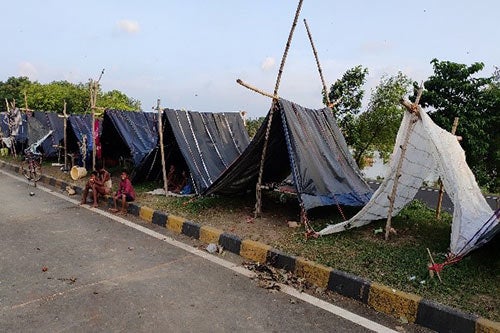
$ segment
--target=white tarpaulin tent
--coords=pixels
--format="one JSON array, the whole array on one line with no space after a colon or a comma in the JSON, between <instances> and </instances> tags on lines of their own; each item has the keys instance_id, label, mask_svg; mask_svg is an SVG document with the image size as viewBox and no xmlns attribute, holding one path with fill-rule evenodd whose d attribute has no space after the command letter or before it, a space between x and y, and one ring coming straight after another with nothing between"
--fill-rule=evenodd
<instances>
[{"instance_id":1,"label":"white tarpaulin tent","mask_svg":"<svg viewBox=\"0 0 500 333\"><path fill-rule=\"evenodd\" d=\"M372 221L388 218L391 197L395 178L397 178L397 184L391 216L397 215L401 209L413 199L426 177L433 172L441 177L445 189L454 205L450 245L451 254L458 256L463 256L472 250L482 245L498 231L499 218L488 205L477 184L474 176L466 162L464 152L459 143L456 136L437 126L427 114L419 108L420 112L416 113L405 112L402 123L398 132L394 150L386 177L369 202L350 220L337 224L328 226L319 232L321 236L368 224ZM397 177L398 166L400 171Z\"/></svg>"}]
</instances>

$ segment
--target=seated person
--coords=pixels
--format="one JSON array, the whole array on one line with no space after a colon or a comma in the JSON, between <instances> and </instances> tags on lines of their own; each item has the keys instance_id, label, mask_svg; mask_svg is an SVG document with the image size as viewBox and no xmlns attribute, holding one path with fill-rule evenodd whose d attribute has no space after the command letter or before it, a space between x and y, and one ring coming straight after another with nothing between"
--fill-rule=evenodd
<instances>
[{"instance_id":1,"label":"seated person","mask_svg":"<svg viewBox=\"0 0 500 333\"><path fill-rule=\"evenodd\" d=\"M135 191L128 176L127 171L123 170L120 177L121 179L118 189L114 197L114 208L109 210L116 213L120 212L123 214L127 214L127 203L135 200ZM117 209L117 203L118 199L121 203L121 212Z\"/></svg>"},{"instance_id":2,"label":"seated person","mask_svg":"<svg viewBox=\"0 0 500 333\"><path fill-rule=\"evenodd\" d=\"M87 197L90 190L92 190L93 203L93 207L98 207L98 196L101 195L109 194L109 190L105 187L103 182L99 180L98 173L97 171L93 171L90 176L90 177L85 186L80 204L87 204Z\"/></svg>"},{"instance_id":3,"label":"seated person","mask_svg":"<svg viewBox=\"0 0 500 333\"><path fill-rule=\"evenodd\" d=\"M175 165L171 165L167 177L168 187L168 191L175 193L180 193L182 189L183 189L187 182L187 174L184 170L180 173L176 171Z\"/></svg>"},{"instance_id":4,"label":"seated person","mask_svg":"<svg viewBox=\"0 0 500 333\"><path fill-rule=\"evenodd\" d=\"M110 173L104 168L102 162L98 162L97 164L96 162L96 169L98 173L97 177L100 184L101 182L103 187L104 187L105 193L107 195L111 193L112 184L111 177Z\"/></svg>"}]
</instances>

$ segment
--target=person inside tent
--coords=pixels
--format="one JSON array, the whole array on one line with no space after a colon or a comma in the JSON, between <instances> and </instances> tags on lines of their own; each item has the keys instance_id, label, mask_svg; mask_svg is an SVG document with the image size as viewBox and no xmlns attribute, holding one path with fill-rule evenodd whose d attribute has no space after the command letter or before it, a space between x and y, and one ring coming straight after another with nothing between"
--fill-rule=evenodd
<instances>
[{"instance_id":1,"label":"person inside tent","mask_svg":"<svg viewBox=\"0 0 500 333\"><path fill-rule=\"evenodd\" d=\"M121 179L118 189L114 197L114 207L109 210L115 213L127 214L127 208L128 202L135 201L135 191L129 178L128 177L128 173L124 170L123 170L120 177ZM118 200L121 202L121 210L118 210L117 205Z\"/></svg>"},{"instance_id":2,"label":"person inside tent","mask_svg":"<svg viewBox=\"0 0 500 333\"><path fill-rule=\"evenodd\" d=\"M172 164L169 169L167 176L168 187L168 191L175 193L180 193L186 185L187 183L187 175L186 171L178 172L175 166L175 165Z\"/></svg>"}]
</instances>

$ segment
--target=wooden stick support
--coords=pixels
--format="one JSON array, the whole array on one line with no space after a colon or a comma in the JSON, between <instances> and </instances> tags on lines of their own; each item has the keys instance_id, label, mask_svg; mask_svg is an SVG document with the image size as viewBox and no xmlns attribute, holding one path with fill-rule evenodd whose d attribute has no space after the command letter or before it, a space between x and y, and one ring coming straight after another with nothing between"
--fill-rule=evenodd
<instances>
[{"instance_id":1,"label":"wooden stick support","mask_svg":"<svg viewBox=\"0 0 500 333\"><path fill-rule=\"evenodd\" d=\"M63 140L64 138L64 169L62 170L66 171L70 168L68 168L67 153L67 109L67 104L65 100L64 99L63 112L63 117L64 115L63 121L64 135Z\"/></svg>"},{"instance_id":2,"label":"wooden stick support","mask_svg":"<svg viewBox=\"0 0 500 333\"><path fill-rule=\"evenodd\" d=\"M414 121L409 123L403 143L400 148L401 152L396 169L396 174L395 174L392 188L391 193L389 197L389 203L388 216L385 229L385 239L388 240L391 232L394 230L391 225L392 221L392 215L394 208L394 203L399 181L399 177L401 176L401 170L402 166L406 153L407 146L409 141L410 135L413 129ZM420 117L420 106L416 103L411 103L405 100L401 100L401 102L407 109L411 113L416 116ZM417 96L416 101L417 102L419 101L423 90L423 88L420 88Z\"/></svg>"},{"instance_id":3,"label":"wooden stick support","mask_svg":"<svg viewBox=\"0 0 500 333\"><path fill-rule=\"evenodd\" d=\"M432 265L435 265L435 263L431 253L428 247L427 250L427 251L431 261ZM440 281L441 283L442 281L442 280L440 276L440 274L437 270L436 273Z\"/></svg>"},{"instance_id":4,"label":"wooden stick support","mask_svg":"<svg viewBox=\"0 0 500 333\"><path fill-rule=\"evenodd\" d=\"M266 129L265 138L264 144L261 156L258 179L256 186L256 198L255 213L255 217L259 217L261 214L261 189L263 174L264 165L266 156L269 136L270 131L272 123L275 106L277 99L273 98ZM271 96L277 96L280 82L284 66L290 46L293 35L297 22L300 12L302 6L303 0L299 0L295 15L285 48L278 74L275 86L274 92Z\"/></svg>"},{"instance_id":5,"label":"wooden stick support","mask_svg":"<svg viewBox=\"0 0 500 333\"><path fill-rule=\"evenodd\" d=\"M440 215L442 206L442 202L444 193L443 183L441 179L441 178L438 179L439 187L439 192L437 205L436 210L436 219L440 220ZM451 131L451 134L455 135L458 124L459 118L455 116Z\"/></svg>"},{"instance_id":6,"label":"wooden stick support","mask_svg":"<svg viewBox=\"0 0 500 333\"><path fill-rule=\"evenodd\" d=\"M305 18L303 21L305 25L306 29L311 45L313 53L314 54L318 70L323 88L323 92L324 92L327 105L330 108L334 106L330 101L328 92L325 81L323 76L322 69L320 64L319 59L310 31L309 27Z\"/></svg>"},{"instance_id":7,"label":"wooden stick support","mask_svg":"<svg viewBox=\"0 0 500 333\"><path fill-rule=\"evenodd\" d=\"M247 83L246 83L240 79L237 79L236 82L246 88L253 91L258 93L264 96L268 97L272 99L279 99L279 96L275 95L272 95L272 94L259 89Z\"/></svg>"},{"instance_id":8,"label":"wooden stick support","mask_svg":"<svg viewBox=\"0 0 500 333\"><path fill-rule=\"evenodd\" d=\"M162 113L162 111L160 105L160 99L157 100L157 105L156 109L158 113L158 129L160 145L160 150L162 167L162 171L164 186L165 195L167 196L168 194L168 180L166 170L164 150L163 135Z\"/></svg>"}]
</instances>

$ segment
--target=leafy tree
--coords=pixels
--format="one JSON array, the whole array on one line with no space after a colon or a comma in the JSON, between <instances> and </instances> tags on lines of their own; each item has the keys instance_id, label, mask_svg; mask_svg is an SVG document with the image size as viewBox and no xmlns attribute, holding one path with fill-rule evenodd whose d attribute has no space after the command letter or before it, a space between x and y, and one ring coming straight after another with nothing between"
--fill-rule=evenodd
<instances>
[{"instance_id":1,"label":"leafy tree","mask_svg":"<svg viewBox=\"0 0 500 333\"><path fill-rule=\"evenodd\" d=\"M359 65L346 71L340 80L338 80L330 87L329 98L331 102L339 101L339 103L334 107L333 112L344 135L348 145L352 145L356 138L355 129L356 115L360 112L363 98L364 92L361 88L365 82L368 69ZM324 101L326 105L326 97Z\"/></svg>"},{"instance_id":2,"label":"leafy tree","mask_svg":"<svg viewBox=\"0 0 500 333\"><path fill-rule=\"evenodd\" d=\"M42 111L50 111L62 113L65 100L67 105L67 113L74 114L88 112L90 108L90 93L88 84L80 83L76 84L65 81L56 81L46 84L42 84L36 81L32 82L26 77L11 77L5 82L0 82L0 98L2 98L2 103L0 103L0 111L6 111L6 107L4 99L11 101L15 100L17 106L24 107L24 95L26 92L28 106L30 109ZM136 110L140 109L140 102L127 96L123 93L117 90L113 90L109 92L102 92L99 88L97 99L97 106L125 110Z\"/></svg>"},{"instance_id":3,"label":"leafy tree","mask_svg":"<svg viewBox=\"0 0 500 333\"><path fill-rule=\"evenodd\" d=\"M494 163L495 158L498 154L498 145L495 145L495 140L498 140L498 115L500 108L500 99L498 87L498 83L493 76L487 77L478 77L478 72L484 69L484 64L477 62L469 66L452 62L434 59L430 62L434 68L434 73L424 84L425 88L421 100L421 104L426 107L430 107L434 109L430 114L434 121L443 128L450 130L455 117L459 117L459 125L456 133L464 138L461 142L466 154L468 164L474 173L479 184L493 190L497 175L498 163ZM414 83L415 90L418 85Z\"/></svg>"},{"instance_id":4,"label":"leafy tree","mask_svg":"<svg viewBox=\"0 0 500 333\"><path fill-rule=\"evenodd\" d=\"M129 97L123 93L117 90L113 90L108 92L104 93L97 97L97 106L108 108L112 108L127 111L135 111L139 110L141 106L139 101L133 99Z\"/></svg>"},{"instance_id":5,"label":"leafy tree","mask_svg":"<svg viewBox=\"0 0 500 333\"><path fill-rule=\"evenodd\" d=\"M381 156L386 162L392 152L397 132L403 115L404 109L400 102L401 98L410 93L412 80L400 72L396 75L391 77L383 77L381 81L372 93L367 111L361 114L356 120L355 125L357 134L352 143L355 153L354 157L359 166L363 167L364 157L373 155L374 151L378 151Z\"/></svg>"},{"instance_id":6,"label":"leafy tree","mask_svg":"<svg viewBox=\"0 0 500 333\"><path fill-rule=\"evenodd\" d=\"M67 103L67 112L71 114L78 113L83 113L88 108L89 100L89 96L88 89L82 84L76 84L76 85L66 81L55 81L48 84L41 84L37 82L30 85L27 89L27 98L29 108L42 111L49 111L63 113L64 101Z\"/></svg>"},{"instance_id":7,"label":"leafy tree","mask_svg":"<svg viewBox=\"0 0 500 333\"><path fill-rule=\"evenodd\" d=\"M0 82L0 96L2 100L0 104L0 111L6 111L7 107L5 101L6 98L9 102L16 101L16 106L21 106L21 102L24 107L24 91L32 84L28 77L9 77L6 82Z\"/></svg>"},{"instance_id":8,"label":"leafy tree","mask_svg":"<svg viewBox=\"0 0 500 333\"><path fill-rule=\"evenodd\" d=\"M500 179L499 175L500 161L500 130L499 132L500 124L500 71L497 67L493 75L491 84L484 90L487 107L487 112L489 115L489 120L486 125L486 132L489 136L489 145L490 149L488 149L485 159L485 172L489 180L487 186L489 190L496 193L500 193Z\"/></svg>"},{"instance_id":9,"label":"leafy tree","mask_svg":"<svg viewBox=\"0 0 500 333\"><path fill-rule=\"evenodd\" d=\"M260 118L252 119L250 118L246 120L246 128L250 138L252 138L256 133L263 123L265 119L265 117L258 117Z\"/></svg>"}]
</instances>

